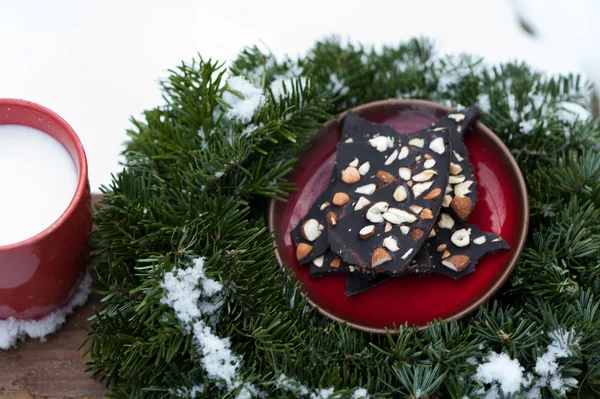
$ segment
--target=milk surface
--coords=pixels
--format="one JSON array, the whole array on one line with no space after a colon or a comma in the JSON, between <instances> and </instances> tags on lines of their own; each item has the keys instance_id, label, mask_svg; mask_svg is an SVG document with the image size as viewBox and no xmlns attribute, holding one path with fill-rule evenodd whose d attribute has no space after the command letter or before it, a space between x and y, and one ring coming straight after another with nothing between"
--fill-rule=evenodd
<instances>
[{"instance_id":1,"label":"milk surface","mask_svg":"<svg viewBox=\"0 0 600 399\"><path fill-rule=\"evenodd\" d=\"M36 129L18 125L0 125L0 247L25 240L38 234L54 223L66 210L74 196L78 179L76 167L65 148L54 138Z\"/></svg>"}]
</instances>

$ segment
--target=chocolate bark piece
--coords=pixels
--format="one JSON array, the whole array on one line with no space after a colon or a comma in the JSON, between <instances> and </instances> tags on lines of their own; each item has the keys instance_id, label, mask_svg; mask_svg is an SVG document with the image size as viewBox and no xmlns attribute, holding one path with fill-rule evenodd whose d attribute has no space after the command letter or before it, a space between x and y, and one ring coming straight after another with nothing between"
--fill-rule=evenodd
<instances>
[{"instance_id":1,"label":"chocolate bark piece","mask_svg":"<svg viewBox=\"0 0 600 399\"><path fill-rule=\"evenodd\" d=\"M461 220L466 220L470 215L477 201L477 182L474 172L474 168L469 159L468 151L464 142L464 135L469 132L481 115L481 111L476 107L470 107L459 110L454 110L445 117L434 123L432 126L449 128L451 132L451 140L453 152L449 172L450 170L449 186L445 195L444 208L450 209L452 213Z\"/></svg>"},{"instance_id":2,"label":"chocolate bark piece","mask_svg":"<svg viewBox=\"0 0 600 399\"><path fill-rule=\"evenodd\" d=\"M470 131L481 115L481 111L476 107L470 107L453 110L445 116L431 125L431 129L444 128L449 130L453 152L451 161L449 185L445 193L444 207L449 209L462 220L466 220L471 213L477 201L477 182L474 175L474 169L469 160L467 148L464 143L464 135ZM397 140L399 133L389 126L369 122L350 111L345 118L341 141L362 142L367 142L381 136Z\"/></svg>"},{"instance_id":3,"label":"chocolate bark piece","mask_svg":"<svg viewBox=\"0 0 600 399\"><path fill-rule=\"evenodd\" d=\"M495 234L481 231L476 225L468 224L448 214L442 214L435 228L435 236L428 239L427 244L432 261L434 272L457 279L475 271L475 267L478 261L488 253L511 248L502 238Z\"/></svg>"},{"instance_id":4,"label":"chocolate bark piece","mask_svg":"<svg viewBox=\"0 0 600 399\"><path fill-rule=\"evenodd\" d=\"M336 161L336 169L341 180L333 190L333 194L347 194L349 202L343 206L336 225L329 228L328 238L332 251L340 256L343 261L374 273L401 276L425 241L441 209L443 194L448 182L448 172L451 150L447 129L427 128L416 133L399 136L391 148L386 142L365 144L355 143L339 143ZM365 162L369 162L370 167L367 173L362 174L359 180L344 181L342 177L351 164L358 165L359 173ZM425 164L432 160L436 162Z\"/></svg>"},{"instance_id":5,"label":"chocolate bark piece","mask_svg":"<svg viewBox=\"0 0 600 399\"><path fill-rule=\"evenodd\" d=\"M475 106L461 110L455 110L439 121L434 124L438 126L444 126L450 128L456 122L461 123L452 137L453 153L450 168L449 186L444 199L443 207L438 224L434 229L436 235L428 240L427 244L431 254L435 272L449 276L456 279L475 271L475 266L479 259L487 253L510 248L506 242L500 237L491 233L481 232L476 226L463 223L469 217L477 201L477 181L474 174L474 169L469 160L468 152L463 140L464 135L471 129L481 113ZM464 247L456 246L452 241L453 236L456 242L458 237L463 238L462 246L470 236L471 243Z\"/></svg>"},{"instance_id":6,"label":"chocolate bark piece","mask_svg":"<svg viewBox=\"0 0 600 399\"><path fill-rule=\"evenodd\" d=\"M346 296L349 297L366 291L387 281L392 278L391 276L378 274L379 275L371 275L359 273L349 273L346 280ZM432 265L427 246L423 246L412 261L409 267L406 269L405 274L417 274L419 275L431 273L433 267Z\"/></svg>"},{"instance_id":7,"label":"chocolate bark piece","mask_svg":"<svg viewBox=\"0 0 600 399\"><path fill-rule=\"evenodd\" d=\"M337 185L337 176L334 172L326 189L314 202L305 216L299 221L297 226L292 230L291 235L296 247L296 252L297 258L300 264L305 264L310 263L316 258L325 253L329 248L329 244L327 238L327 229L330 223L334 223L333 219L337 218L337 214L340 210L338 207L332 206L330 199L332 189Z\"/></svg>"}]
</instances>

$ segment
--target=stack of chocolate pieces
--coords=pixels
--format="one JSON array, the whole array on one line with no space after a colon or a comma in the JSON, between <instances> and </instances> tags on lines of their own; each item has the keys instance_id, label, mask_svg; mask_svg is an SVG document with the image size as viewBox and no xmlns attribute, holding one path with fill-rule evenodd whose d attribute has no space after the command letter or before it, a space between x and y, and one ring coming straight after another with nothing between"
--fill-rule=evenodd
<instances>
[{"instance_id":1,"label":"stack of chocolate pieces","mask_svg":"<svg viewBox=\"0 0 600 399\"><path fill-rule=\"evenodd\" d=\"M480 116L479 109L472 107L454 111L425 129L409 134L400 134L389 126L371 123L352 113L347 113L337 151L336 164L328 186L292 232L298 261L309 266L311 277L316 279L334 273L347 273L346 292L348 296L362 292L392 278L413 274L439 273L456 279L475 271L475 265L484 254L510 248L505 241L497 235L480 231L477 226L465 223L477 201L477 183L463 138Z\"/></svg>"}]
</instances>

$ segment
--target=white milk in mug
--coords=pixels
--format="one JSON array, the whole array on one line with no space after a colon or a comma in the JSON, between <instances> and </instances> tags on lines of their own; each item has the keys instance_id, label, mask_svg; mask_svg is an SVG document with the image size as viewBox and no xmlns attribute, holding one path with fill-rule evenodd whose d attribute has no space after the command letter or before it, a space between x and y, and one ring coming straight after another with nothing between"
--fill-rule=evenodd
<instances>
[{"instance_id":1,"label":"white milk in mug","mask_svg":"<svg viewBox=\"0 0 600 399\"><path fill-rule=\"evenodd\" d=\"M0 125L0 247L23 241L38 234L53 224L66 210L75 194L78 178L76 167L66 149L54 138L34 128L18 125Z\"/></svg>"}]
</instances>

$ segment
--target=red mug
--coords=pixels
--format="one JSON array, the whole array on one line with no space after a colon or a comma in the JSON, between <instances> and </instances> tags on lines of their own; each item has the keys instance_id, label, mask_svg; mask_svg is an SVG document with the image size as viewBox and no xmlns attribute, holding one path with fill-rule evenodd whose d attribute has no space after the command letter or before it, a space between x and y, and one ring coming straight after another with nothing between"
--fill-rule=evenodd
<instances>
[{"instance_id":1,"label":"red mug","mask_svg":"<svg viewBox=\"0 0 600 399\"><path fill-rule=\"evenodd\" d=\"M0 319L14 318L24 320L32 320L39 319L66 305L75 293L80 282L85 274L85 269L88 256L88 235L92 225L92 214L86 155L78 136L65 120L49 109L28 101L13 99L0 99L0 125L7 124L23 125L37 129L56 139L67 151L72 159L76 168L78 177L76 191L67 209L53 224L38 234L23 241L0 247Z\"/></svg>"}]
</instances>

